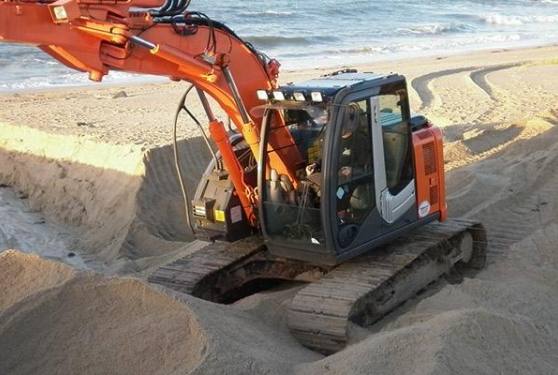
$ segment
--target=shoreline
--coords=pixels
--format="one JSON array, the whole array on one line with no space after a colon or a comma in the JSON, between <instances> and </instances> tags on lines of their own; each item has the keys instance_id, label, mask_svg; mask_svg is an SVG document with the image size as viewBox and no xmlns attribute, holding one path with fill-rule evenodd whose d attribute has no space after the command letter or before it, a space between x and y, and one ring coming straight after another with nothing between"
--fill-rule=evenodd
<instances>
[{"instance_id":1,"label":"shoreline","mask_svg":"<svg viewBox=\"0 0 558 375\"><path fill-rule=\"evenodd\" d=\"M290 69L282 69L280 75L280 82L285 80L284 76L288 76L294 74L309 73L315 71L335 71L344 68L353 68L360 70L372 65L383 65L386 63L401 63L433 59L440 59L466 57L474 57L479 54L487 53L508 52L517 52L558 47L558 41L543 43L536 42L531 45L529 43L519 46L506 46L505 43L500 47L489 47L485 48L445 51L439 51L429 50L424 53L411 53L404 55L396 53L375 58L372 55L368 60L352 64L342 64L312 67L305 67ZM132 79L128 81L100 83L90 82L86 84L64 85L36 88L8 89L0 89L0 97L18 94L30 94L54 92L68 92L80 90L95 90L112 89L116 88L123 89L130 87L145 86L158 86L172 84L173 82L169 78L161 76L153 76L145 75L145 80L141 79Z\"/></svg>"},{"instance_id":2,"label":"shoreline","mask_svg":"<svg viewBox=\"0 0 558 375\"><path fill-rule=\"evenodd\" d=\"M171 141L171 127L178 101L186 88L186 83L169 81L160 83L141 83L78 87L63 87L54 89L0 94L1 102L0 121L13 125L21 125L54 134L84 137L96 142L124 145L129 144L147 148L168 145ZM424 114L440 126L468 123L474 116L462 114L465 103L478 100L478 106L469 106L468 111L474 114L481 109L488 110L491 100L487 90L486 77L501 77L505 82L512 67L527 67L532 64L555 66L558 58L558 44L525 49L497 49L442 57L438 55L414 59L393 60L356 66L357 70L384 73L396 72L407 77L412 112ZM280 79L281 84L312 79L331 72L332 69L315 69L284 72ZM178 136L195 137L200 135L197 128L181 122ZM191 109L198 118L205 119L205 113L196 99L192 97ZM455 91L453 78L458 78L463 89L472 90L470 94ZM512 106L511 113L505 118L512 118L519 113ZM215 114L220 118L226 119L214 104ZM528 79L539 82L541 77L534 75ZM431 86L438 82L444 83L440 89ZM440 102L450 103L444 107L438 107ZM528 92L529 98L537 92ZM547 91L552 92L553 87L547 87Z\"/></svg>"},{"instance_id":3,"label":"shoreline","mask_svg":"<svg viewBox=\"0 0 558 375\"><path fill-rule=\"evenodd\" d=\"M496 52L501 50L510 51L528 50L558 46L558 40L542 42L543 41L515 43L514 42L502 43L498 46L492 45L488 47L480 48L459 48L452 50L430 50L407 52L397 52L389 54L371 55L367 61L361 61L351 64L324 66L313 68L304 67L293 69L285 69L283 73L290 73L307 70L313 70L334 69L346 66L353 66L357 68L360 66L365 66L373 64L381 64L390 61L400 62L401 61L439 57L445 58L474 55L477 53Z\"/></svg>"}]
</instances>

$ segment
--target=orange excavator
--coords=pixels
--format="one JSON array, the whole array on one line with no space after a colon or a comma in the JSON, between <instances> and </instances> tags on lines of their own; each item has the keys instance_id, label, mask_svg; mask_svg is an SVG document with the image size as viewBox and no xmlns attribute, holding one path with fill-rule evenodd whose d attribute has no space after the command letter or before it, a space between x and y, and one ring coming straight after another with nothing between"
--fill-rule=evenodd
<instances>
[{"instance_id":1,"label":"orange excavator","mask_svg":"<svg viewBox=\"0 0 558 375\"><path fill-rule=\"evenodd\" d=\"M188 224L200 238L210 241L203 250L157 269L148 279L152 282L214 302L227 303L285 280L305 282L293 298L288 309L288 323L292 333L305 346L329 354L346 346L350 324L370 325L444 275L456 269L464 271L482 268L486 259L486 234L481 224L461 219L448 220L445 196L442 133L423 116L411 116L405 77L395 74L360 73L347 69L301 83L278 85L279 63L256 50L222 23L190 9L188 0L0 0L0 41L33 44L68 67L88 73L91 80L99 81L112 70L164 76L192 84L181 101L176 119L183 110L205 131L185 102L189 92L196 92L209 121L207 143L213 156L192 200L182 183ZM227 128L214 113L214 101L235 126ZM182 184L180 153L175 149L178 176Z\"/></svg>"}]
</instances>

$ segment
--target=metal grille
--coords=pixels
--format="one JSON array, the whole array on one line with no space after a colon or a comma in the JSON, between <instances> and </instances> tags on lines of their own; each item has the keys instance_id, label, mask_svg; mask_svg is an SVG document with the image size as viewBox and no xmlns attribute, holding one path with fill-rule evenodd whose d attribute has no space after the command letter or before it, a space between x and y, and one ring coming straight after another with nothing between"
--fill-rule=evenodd
<instances>
[{"instance_id":1,"label":"metal grille","mask_svg":"<svg viewBox=\"0 0 558 375\"><path fill-rule=\"evenodd\" d=\"M431 186L430 189L430 203L431 205L435 205L437 204L439 199L438 194L438 186Z\"/></svg>"},{"instance_id":2,"label":"metal grille","mask_svg":"<svg viewBox=\"0 0 558 375\"><path fill-rule=\"evenodd\" d=\"M424 144L423 149L423 150L425 174L428 175L436 173L437 170L436 165L436 160L435 156L434 143L429 143L425 145Z\"/></svg>"}]
</instances>

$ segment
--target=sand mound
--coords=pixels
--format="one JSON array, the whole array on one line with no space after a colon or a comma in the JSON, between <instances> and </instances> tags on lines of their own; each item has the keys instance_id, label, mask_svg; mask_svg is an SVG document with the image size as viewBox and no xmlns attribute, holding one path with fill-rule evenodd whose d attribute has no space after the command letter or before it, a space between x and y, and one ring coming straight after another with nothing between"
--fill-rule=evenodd
<instances>
[{"instance_id":1,"label":"sand mound","mask_svg":"<svg viewBox=\"0 0 558 375\"><path fill-rule=\"evenodd\" d=\"M321 356L302 347L288 332L285 326L279 326L258 313L256 317L248 311L253 304L249 302L247 308L218 305L175 293L162 291L138 280L119 278L108 279L91 273L75 273L67 266L10 250L3 254L1 260L5 288L23 291L18 294L12 291L10 299L0 297L4 308L0 313L0 374L133 374L279 374L292 373L296 364L318 360ZM265 314L274 314L268 309ZM282 299L285 292L279 292Z\"/></svg>"},{"instance_id":2,"label":"sand mound","mask_svg":"<svg viewBox=\"0 0 558 375\"><path fill-rule=\"evenodd\" d=\"M381 334L373 335L368 339L342 352L314 364L301 367L300 374L340 374L344 373L357 374L369 374L372 368L374 374L475 374L514 373L518 374L537 373L552 373L558 364L558 359L552 360L558 340L542 327L538 327L531 322L499 315L482 309L452 311L437 315L435 319L408 327Z\"/></svg>"},{"instance_id":3,"label":"sand mound","mask_svg":"<svg viewBox=\"0 0 558 375\"><path fill-rule=\"evenodd\" d=\"M297 364L319 360L322 356L303 347L290 335L286 327L276 325L273 314L255 315L234 307L218 305L186 297L185 301L192 310L196 312L198 318L205 331L208 342L207 357L196 370L195 374L255 374L274 374L278 375L291 374Z\"/></svg>"},{"instance_id":4,"label":"sand mound","mask_svg":"<svg viewBox=\"0 0 558 375\"><path fill-rule=\"evenodd\" d=\"M197 367L205 356L206 339L192 312L183 304L139 281L126 279L104 279L97 276L82 274L62 282L66 267L47 261L43 261L17 253L8 253L8 263L1 269L11 275L23 273L24 277L15 278L13 283L30 294L34 290L34 295L13 305L0 314L0 350L2 357L0 364L0 373L5 374L177 374L188 373ZM45 291L35 286L37 282L34 276L51 273L50 284L55 287ZM60 273L58 278L53 277L52 273ZM3 303L16 302L14 298Z\"/></svg>"},{"instance_id":5,"label":"sand mound","mask_svg":"<svg viewBox=\"0 0 558 375\"><path fill-rule=\"evenodd\" d=\"M35 255L29 255L10 250L0 253L0 297L0 312L33 294L52 288L57 287L75 276L75 271L71 268L60 263L46 261Z\"/></svg>"}]
</instances>

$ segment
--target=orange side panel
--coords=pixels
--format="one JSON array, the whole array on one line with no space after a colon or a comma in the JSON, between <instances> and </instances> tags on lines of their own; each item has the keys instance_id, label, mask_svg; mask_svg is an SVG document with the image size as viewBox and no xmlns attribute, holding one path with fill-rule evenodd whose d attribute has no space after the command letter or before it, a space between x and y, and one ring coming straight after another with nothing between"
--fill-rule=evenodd
<instances>
[{"instance_id":1,"label":"orange side panel","mask_svg":"<svg viewBox=\"0 0 558 375\"><path fill-rule=\"evenodd\" d=\"M445 180L443 154L443 136L441 130L433 126L432 126L413 132L413 141L414 157L416 177L416 193L419 219L439 211L441 222L447 219L447 210L445 186Z\"/></svg>"}]
</instances>

